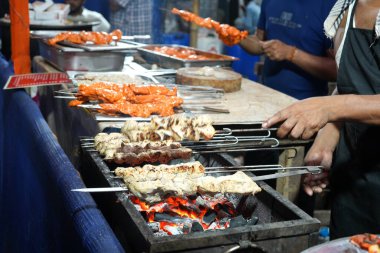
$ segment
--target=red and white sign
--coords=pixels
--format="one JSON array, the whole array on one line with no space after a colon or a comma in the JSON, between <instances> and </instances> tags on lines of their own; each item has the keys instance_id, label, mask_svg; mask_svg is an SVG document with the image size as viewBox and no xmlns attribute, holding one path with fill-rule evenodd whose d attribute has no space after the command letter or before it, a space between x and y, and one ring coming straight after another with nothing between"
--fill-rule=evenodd
<instances>
[{"instance_id":1,"label":"red and white sign","mask_svg":"<svg viewBox=\"0 0 380 253\"><path fill-rule=\"evenodd\" d=\"M34 74L30 74L16 75L10 76L5 86L4 85L4 89L12 89L32 87L38 86L59 85L57 84L71 83L71 81L66 73L32 73Z\"/></svg>"}]
</instances>

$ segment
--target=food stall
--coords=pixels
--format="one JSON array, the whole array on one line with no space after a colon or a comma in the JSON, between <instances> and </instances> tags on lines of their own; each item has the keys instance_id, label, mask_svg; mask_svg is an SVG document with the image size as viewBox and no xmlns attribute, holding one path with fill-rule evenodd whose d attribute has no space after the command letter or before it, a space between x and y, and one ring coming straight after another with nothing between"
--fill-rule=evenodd
<instances>
[{"instance_id":1,"label":"food stall","mask_svg":"<svg viewBox=\"0 0 380 253\"><path fill-rule=\"evenodd\" d=\"M104 46L74 44L65 39L59 44L48 43L40 37L41 55L33 59L33 72L67 72L73 83L68 85L38 87L39 109L22 90L5 92L1 125L7 130L0 139L5 145L3 166L8 168L2 178L7 180L2 195L9 204L3 211L9 225L20 228L17 232L11 231L12 240L28 240L29 236L21 234L27 231L41 234L41 240L35 243L36 250L88 251L101 252L205 252L231 252L246 249L262 252L298 252L315 244L320 222L305 213L257 177L257 184L250 178L256 178L252 172L270 169L286 176L312 172L314 168L298 167L293 171L288 171L287 165L265 165L249 167L235 162L235 153L258 150L298 150L294 147L305 143L281 142L274 137L275 129L263 130L260 123L275 112L295 101L290 97L242 77L228 68L235 58L201 51L193 48L181 48L164 45L148 46L124 40ZM151 128L150 123L176 126L176 121L181 128L155 129L166 136L186 136L178 140L184 149L190 149L191 157L169 165L160 164L167 153L159 153L157 160L147 157L154 165L144 165L144 169L155 171L171 169L193 174L188 171L199 171L200 177L192 185L180 186L191 188L186 194L178 192L178 184L174 183L168 191L169 184L157 186L153 191L165 193L156 195L144 190L137 190L136 181L131 182L116 173L118 166L143 165L147 160L134 164L130 158L108 161L96 146L100 136L127 136L134 144L139 141L128 134L139 130L139 136L151 143L146 130L128 128L129 124ZM167 111L152 111L162 117L140 114L119 103L103 105L106 97L97 92L95 98L85 94L111 86L114 91L131 89L134 93L131 97L136 100L146 89L159 91L163 101L181 101L181 106L175 105L174 118L165 118ZM231 181L233 186L227 189L210 189L204 180ZM182 59L164 52L161 48L191 51L191 59ZM30 210L25 218L16 220L11 215L13 211L23 211L16 205L22 205ZM106 188L106 192L89 194L86 188ZM186 203L176 195L188 195ZM145 188L153 183L141 179ZM154 177L170 176L164 173L160 176L153 173ZM11 250L24 250L21 245ZM250 190L238 186L240 182ZM205 128L213 133L207 136ZM73 192L75 188L86 192ZM14 140L16 133L21 137ZM27 224L30 219L36 223ZM98 83L102 84L91 90Z\"/></svg>"}]
</instances>

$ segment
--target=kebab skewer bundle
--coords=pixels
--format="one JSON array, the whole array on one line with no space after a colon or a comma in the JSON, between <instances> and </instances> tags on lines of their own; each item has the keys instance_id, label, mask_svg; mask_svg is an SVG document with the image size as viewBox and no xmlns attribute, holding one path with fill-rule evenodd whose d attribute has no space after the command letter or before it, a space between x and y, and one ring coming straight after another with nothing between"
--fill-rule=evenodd
<instances>
[{"instance_id":1,"label":"kebab skewer bundle","mask_svg":"<svg viewBox=\"0 0 380 253\"><path fill-rule=\"evenodd\" d=\"M198 162L193 162L174 165L160 165L156 166L150 165L146 165L142 167L132 167L124 168L120 167L115 170L115 174L123 179L129 191L141 200L150 203L159 202L169 195L176 196L193 195L197 193L213 195L220 193L229 193L246 195L253 194L261 191L261 188L248 176L243 172L239 171L232 175L216 177L209 176L205 176L205 168Z\"/></svg>"},{"instance_id":2,"label":"kebab skewer bundle","mask_svg":"<svg viewBox=\"0 0 380 253\"><path fill-rule=\"evenodd\" d=\"M85 31L77 32L63 32L58 34L54 37L48 40L49 45L54 45L59 42L64 41L68 41L75 44L81 44L92 43L98 45L106 45L111 43L112 42L120 41L122 37L122 33L121 30L117 29L110 33L102 32Z\"/></svg>"},{"instance_id":3,"label":"kebab skewer bundle","mask_svg":"<svg viewBox=\"0 0 380 253\"><path fill-rule=\"evenodd\" d=\"M248 36L248 31L241 31L234 27L227 24L220 24L219 22L215 21L210 18L203 18L193 13L184 10L180 10L173 8L171 12L179 16L186 21L195 23L197 25L209 29L214 29L225 45L231 46L237 44Z\"/></svg>"},{"instance_id":4,"label":"kebab skewer bundle","mask_svg":"<svg viewBox=\"0 0 380 253\"><path fill-rule=\"evenodd\" d=\"M137 86L134 84L125 84L121 85L102 82L98 82L90 85L79 84L76 100L70 101L69 106L77 106L89 101L100 101L99 105L101 108L98 112L110 115L123 114L127 114L134 117L148 117L152 114L157 114L161 116L168 116L174 114L174 108L180 106L183 102L182 98L177 97L177 90L175 87L171 90L163 86L152 85L150 86Z\"/></svg>"},{"instance_id":5,"label":"kebab skewer bundle","mask_svg":"<svg viewBox=\"0 0 380 253\"><path fill-rule=\"evenodd\" d=\"M191 149L183 147L179 141L187 140L198 141L202 138L205 139L210 139L215 135L215 130L212 125L212 121L204 117L190 117L175 115L164 118L153 117L149 123L141 123L131 120L126 122L122 128L120 133L100 133L95 136L94 143L96 149L106 160L121 164L127 163L133 166L145 163L167 163L175 159L190 159L192 153Z\"/></svg>"}]
</instances>

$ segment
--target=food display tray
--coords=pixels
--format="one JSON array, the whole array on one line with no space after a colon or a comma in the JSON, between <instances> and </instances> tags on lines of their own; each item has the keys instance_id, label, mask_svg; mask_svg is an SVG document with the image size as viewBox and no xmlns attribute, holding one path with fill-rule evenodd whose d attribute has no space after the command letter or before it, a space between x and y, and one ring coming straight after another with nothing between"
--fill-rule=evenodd
<instances>
[{"instance_id":1,"label":"food display tray","mask_svg":"<svg viewBox=\"0 0 380 253\"><path fill-rule=\"evenodd\" d=\"M155 45L149 45L141 47L137 49L140 54L148 63L153 64L157 64L162 67L167 68L172 68L176 69L184 67L193 67L216 66L227 67L231 66L233 62L239 60L238 58L230 56L203 51L190 47L175 45L169 45L157 44ZM187 60L178 58L154 51L154 47L165 47L163 46L194 50L196 54L200 55L205 56L210 59L204 60Z\"/></svg>"},{"instance_id":2,"label":"food display tray","mask_svg":"<svg viewBox=\"0 0 380 253\"><path fill-rule=\"evenodd\" d=\"M125 56L132 52L126 51L88 51L79 48L65 47L58 45L51 46L47 44L46 40L39 40L39 45L40 55L43 57L53 65L59 69L63 71L120 71L123 69Z\"/></svg>"}]
</instances>

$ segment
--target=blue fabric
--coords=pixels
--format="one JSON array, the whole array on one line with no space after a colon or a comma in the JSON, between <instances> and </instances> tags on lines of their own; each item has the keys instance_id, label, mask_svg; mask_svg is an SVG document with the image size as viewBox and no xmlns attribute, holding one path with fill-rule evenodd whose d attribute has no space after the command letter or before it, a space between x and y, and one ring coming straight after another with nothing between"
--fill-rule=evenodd
<instances>
[{"instance_id":1,"label":"blue fabric","mask_svg":"<svg viewBox=\"0 0 380 253\"><path fill-rule=\"evenodd\" d=\"M0 90L0 195L0 252L125 252L89 194L72 192L71 189L85 187L79 174L74 168L57 142L42 116L38 108L24 90L3 91L4 81L12 73L10 67L0 58L1 77Z\"/></svg>"},{"instance_id":2,"label":"blue fabric","mask_svg":"<svg viewBox=\"0 0 380 253\"><path fill-rule=\"evenodd\" d=\"M318 56L325 56L328 49L332 47L332 43L324 34L323 23L336 0L315 0L311 1L297 0L263 0L260 18L258 28L264 30L266 35L266 40L277 39L285 43L296 47L308 53ZM263 83L272 88L278 90L296 98L301 99L308 97L315 96L327 95L327 82L312 76L295 65L287 61L276 62L266 58L263 71Z\"/></svg>"},{"instance_id":3,"label":"blue fabric","mask_svg":"<svg viewBox=\"0 0 380 253\"><path fill-rule=\"evenodd\" d=\"M245 26L249 33L250 34L254 34L256 30L258 23L258 21L260 14L261 9L260 6L253 1L250 1L246 8Z\"/></svg>"}]
</instances>

